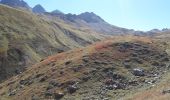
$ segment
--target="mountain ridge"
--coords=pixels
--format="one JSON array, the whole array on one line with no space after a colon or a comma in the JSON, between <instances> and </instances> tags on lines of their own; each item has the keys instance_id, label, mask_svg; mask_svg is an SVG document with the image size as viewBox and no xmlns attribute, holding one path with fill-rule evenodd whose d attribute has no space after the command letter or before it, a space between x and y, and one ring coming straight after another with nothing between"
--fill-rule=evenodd
<instances>
[{"instance_id":1,"label":"mountain ridge","mask_svg":"<svg viewBox=\"0 0 170 100\"><path fill-rule=\"evenodd\" d=\"M129 33L137 35L152 35L158 33L158 31L158 29L154 29L157 30L157 31L151 30L146 32L142 31L136 31L131 29L123 28L112 25L105 21L99 16L92 12L85 12L78 15L69 13L70 14L65 14L58 10L57 9L55 14L52 10L51 14L50 12L46 13L60 18L64 20L68 20L69 21L74 22L74 24L78 26L87 27L92 29L97 32L99 32L103 34L110 35L116 35L129 34ZM46 12L44 8L39 4L37 4L38 8L37 10L41 10L36 12L34 6L33 8L29 7L29 5L23 0L1 0L1 2L0 3L3 4L13 7L26 8L27 10L31 10L30 9L35 13L37 13L42 14ZM164 32L168 30L169 29L165 28L161 30L159 30L159 34L161 32ZM99 23L94 23L97 22Z\"/></svg>"},{"instance_id":2,"label":"mountain ridge","mask_svg":"<svg viewBox=\"0 0 170 100\"><path fill-rule=\"evenodd\" d=\"M18 8L22 7L20 8L26 8L27 10L31 8L30 7L25 1L21 0L1 0L0 3L6 5L13 7L17 7L15 8L20 7Z\"/></svg>"}]
</instances>

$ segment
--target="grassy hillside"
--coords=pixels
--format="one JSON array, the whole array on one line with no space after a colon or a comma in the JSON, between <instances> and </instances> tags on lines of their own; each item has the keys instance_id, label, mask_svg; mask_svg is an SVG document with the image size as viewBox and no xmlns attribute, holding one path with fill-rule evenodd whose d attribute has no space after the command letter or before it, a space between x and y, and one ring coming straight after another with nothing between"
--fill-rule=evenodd
<instances>
[{"instance_id":1,"label":"grassy hillside","mask_svg":"<svg viewBox=\"0 0 170 100\"><path fill-rule=\"evenodd\" d=\"M33 100L31 99L40 100L48 99L63 100L79 100L83 99L88 100L98 99L101 100L105 99L112 100L116 100L121 99L126 96L135 93L141 89L152 87L155 83L159 82L162 76L167 69L167 64L170 58L163 48L156 41L146 37L128 36L116 36L101 42L98 42L85 48L74 49L70 51L47 57L46 59L32 66L27 68L25 72L17 76L11 78L0 85L0 95L3 100L19 100L17 99L26 100ZM135 73L136 70L139 73ZM138 100L137 98L133 100Z\"/></svg>"},{"instance_id":2,"label":"grassy hillside","mask_svg":"<svg viewBox=\"0 0 170 100\"><path fill-rule=\"evenodd\" d=\"M0 5L0 59L0 72L4 72L0 76L0 81L7 78L11 76L20 73L23 69L24 71L24 67L39 61L43 58L50 55L60 52L66 51L70 49L82 47L86 45L90 44L103 38L103 37L96 33L91 31L85 31L67 24L63 21L56 18L50 18L46 16L40 15L36 15L28 11L20 10L12 8L2 5Z\"/></svg>"}]
</instances>

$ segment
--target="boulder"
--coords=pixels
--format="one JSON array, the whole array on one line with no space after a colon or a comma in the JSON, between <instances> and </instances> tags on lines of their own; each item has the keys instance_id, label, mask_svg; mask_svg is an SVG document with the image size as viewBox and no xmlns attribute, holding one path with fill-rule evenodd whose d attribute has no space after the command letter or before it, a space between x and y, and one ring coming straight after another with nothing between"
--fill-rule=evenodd
<instances>
[{"instance_id":1,"label":"boulder","mask_svg":"<svg viewBox=\"0 0 170 100\"><path fill-rule=\"evenodd\" d=\"M61 99L64 95L64 93L60 92L56 93L54 93L54 99L57 100Z\"/></svg>"},{"instance_id":2,"label":"boulder","mask_svg":"<svg viewBox=\"0 0 170 100\"><path fill-rule=\"evenodd\" d=\"M16 90L12 90L14 91L9 91L9 92L8 96L12 96L16 95Z\"/></svg>"},{"instance_id":3,"label":"boulder","mask_svg":"<svg viewBox=\"0 0 170 100\"><path fill-rule=\"evenodd\" d=\"M132 74L136 76L145 76L145 74L144 70L139 68L135 68L135 70L134 68Z\"/></svg>"},{"instance_id":4,"label":"boulder","mask_svg":"<svg viewBox=\"0 0 170 100\"><path fill-rule=\"evenodd\" d=\"M79 89L74 85L70 85L70 87L69 85L67 89L70 94L71 94L77 91Z\"/></svg>"}]
</instances>

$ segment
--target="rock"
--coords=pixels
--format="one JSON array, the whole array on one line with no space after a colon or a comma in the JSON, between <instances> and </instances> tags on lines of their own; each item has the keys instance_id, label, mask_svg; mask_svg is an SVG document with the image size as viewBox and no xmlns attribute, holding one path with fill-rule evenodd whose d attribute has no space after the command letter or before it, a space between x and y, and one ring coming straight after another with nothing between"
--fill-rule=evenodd
<instances>
[{"instance_id":1,"label":"rock","mask_svg":"<svg viewBox=\"0 0 170 100\"><path fill-rule=\"evenodd\" d=\"M126 42L121 45L121 46L127 49L128 48L132 48L133 46L131 43L127 42Z\"/></svg>"},{"instance_id":2,"label":"rock","mask_svg":"<svg viewBox=\"0 0 170 100\"><path fill-rule=\"evenodd\" d=\"M8 96L12 96L16 95L16 90L11 90L13 91L9 90L9 92Z\"/></svg>"},{"instance_id":3,"label":"rock","mask_svg":"<svg viewBox=\"0 0 170 100\"><path fill-rule=\"evenodd\" d=\"M154 66L159 66L160 65L158 61L157 63L156 61L151 64Z\"/></svg>"},{"instance_id":4,"label":"rock","mask_svg":"<svg viewBox=\"0 0 170 100\"><path fill-rule=\"evenodd\" d=\"M132 86L136 86L139 85L138 81L132 80L134 81L129 81L128 84Z\"/></svg>"},{"instance_id":5,"label":"rock","mask_svg":"<svg viewBox=\"0 0 170 100\"><path fill-rule=\"evenodd\" d=\"M82 61L85 63L89 62L89 57L85 56L83 56Z\"/></svg>"},{"instance_id":6,"label":"rock","mask_svg":"<svg viewBox=\"0 0 170 100\"><path fill-rule=\"evenodd\" d=\"M167 90L163 90L162 93L165 94L170 93L170 89L165 89Z\"/></svg>"},{"instance_id":7,"label":"rock","mask_svg":"<svg viewBox=\"0 0 170 100\"><path fill-rule=\"evenodd\" d=\"M82 76L82 80L85 82L86 82L92 77L88 76L84 76L83 78Z\"/></svg>"},{"instance_id":8,"label":"rock","mask_svg":"<svg viewBox=\"0 0 170 100\"><path fill-rule=\"evenodd\" d=\"M53 92L49 90L45 92L45 97L53 97L55 99L53 100L58 100L62 98L64 95L64 93L60 92L54 92L53 90Z\"/></svg>"},{"instance_id":9,"label":"rock","mask_svg":"<svg viewBox=\"0 0 170 100\"><path fill-rule=\"evenodd\" d=\"M52 79L49 83L49 84L54 86L58 86L59 84L57 81L53 80Z\"/></svg>"},{"instance_id":10,"label":"rock","mask_svg":"<svg viewBox=\"0 0 170 100\"><path fill-rule=\"evenodd\" d=\"M115 89L124 89L126 85L122 83L117 83L113 85Z\"/></svg>"},{"instance_id":11,"label":"rock","mask_svg":"<svg viewBox=\"0 0 170 100\"><path fill-rule=\"evenodd\" d=\"M131 53L132 57L137 57L139 55L136 53L132 53L132 55Z\"/></svg>"},{"instance_id":12,"label":"rock","mask_svg":"<svg viewBox=\"0 0 170 100\"><path fill-rule=\"evenodd\" d=\"M127 86L125 84L121 83L113 83L115 84L106 85L106 89L110 90L117 89L123 89Z\"/></svg>"},{"instance_id":13,"label":"rock","mask_svg":"<svg viewBox=\"0 0 170 100\"><path fill-rule=\"evenodd\" d=\"M44 75L45 74L38 74L34 77L37 78L38 78Z\"/></svg>"},{"instance_id":14,"label":"rock","mask_svg":"<svg viewBox=\"0 0 170 100\"><path fill-rule=\"evenodd\" d=\"M34 82L32 81L28 78L29 79L21 80L19 83L22 85L30 85Z\"/></svg>"},{"instance_id":15,"label":"rock","mask_svg":"<svg viewBox=\"0 0 170 100\"><path fill-rule=\"evenodd\" d=\"M141 64L143 63L143 61L136 57L132 57L131 60L131 61Z\"/></svg>"},{"instance_id":16,"label":"rock","mask_svg":"<svg viewBox=\"0 0 170 100\"><path fill-rule=\"evenodd\" d=\"M106 72L107 77L112 78L113 74L114 75L113 71L108 70L110 71Z\"/></svg>"},{"instance_id":17,"label":"rock","mask_svg":"<svg viewBox=\"0 0 170 100\"><path fill-rule=\"evenodd\" d=\"M125 68L131 68L131 65L128 63L124 62L123 64Z\"/></svg>"},{"instance_id":18,"label":"rock","mask_svg":"<svg viewBox=\"0 0 170 100\"><path fill-rule=\"evenodd\" d=\"M76 67L70 68L75 72L79 72L80 71L82 67L78 66L74 66Z\"/></svg>"},{"instance_id":19,"label":"rock","mask_svg":"<svg viewBox=\"0 0 170 100\"><path fill-rule=\"evenodd\" d=\"M64 93L60 92L56 93L54 93L54 99L57 100L61 99L64 95Z\"/></svg>"},{"instance_id":20,"label":"rock","mask_svg":"<svg viewBox=\"0 0 170 100\"><path fill-rule=\"evenodd\" d=\"M39 82L43 82L49 77L45 76L39 80L41 81Z\"/></svg>"},{"instance_id":21,"label":"rock","mask_svg":"<svg viewBox=\"0 0 170 100\"><path fill-rule=\"evenodd\" d=\"M105 68L104 67L103 72L108 73L106 72L113 71L115 69L114 66L112 67Z\"/></svg>"},{"instance_id":22,"label":"rock","mask_svg":"<svg viewBox=\"0 0 170 100\"><path fill-rule=\"evenodd\" d=\"M53 67L57 64L54 63L52 63L51 66Z\"/></svg>"},{"instance_id":23,"label":"rock","mask_svg":"<svg viewBox=\"0 0 170 100\"><path fill-rule=\"evenodd\" d=\"M65 65L67 65L71 63L71 61L67 61L66 63L65 61Z\"/></svg>"},{"instance_id":24,"label":"rock","mask_svg":"<svg viewBox=\"0 0 170 100\"><path fill-rule=\"evenodd\" d=\"M166 61L165 62L170 60L168 59L170 58L165 57L167 58L163 58L162 61Z\"/></svg>"},{"instance_id":25,"label":"rock","mask_svg":"<svg viewBox=\"0 0 170 100\"><path fill-rule=\"evenodd\" d=\"M46 91L45 94L46 98L47 97L53 96L53 93L50 91Z\"/></svg>"},{"instance_id":26,"label":"rock","mask_svg":"<svg viewBox=\"0 0 170 100\"><path fill-rule=\"evenodd\" d=\"M34 95L33 94L31 100L40 100L38 96Z\"/></svg>"},{"instance_id":27,"label":"rock","mask_svg":"<svg viewBox=\"0 0 170 100\"><path fill-rule=\"evenodd\" d=\"M68 86L67 91L68 89L68 92L72 94L73 93L77 91L79 89L74 85L70 85L72 86Z\"/></svg>"},{"instance_id":28,"label":"rock","mask_svg":"<svg viewBox=\"0 0 170 100\"><path fill-rule=\"evenodd\" d=\"M44 59L41 59L40 62L44 61Z\"/></svg>"},{"instance_id":29,"label":"rock","mask_svg":"<svg viewBox=\"0 0 170 100\"><path fill-rule=\"evenodd\" d=\"M136 76L145 76L145 73L143 69L136 68L134 69L133 70L132 74Z\"/></svg>"},{"instance_id":30,"label":"rock","mask_svg":"<svg viewBox=\"0 0 170 100\"><path fill-rule=\"evenodd\" d=\"M155 83L157 81L155 80L146 80L144 81L148 84L152 84L151 85Z\"/></svg>"},{"instance_id":31,"label":"rock","mask_svg":"<svg viewBox=\"0 0 170 100\"><path fill-rule=\"evenodd\" d=\"M59 87L61 84L54 80L51 80L49 83L48 87L45 89L48 90L53 89L55 87Z\"/></svg>"},{"instance_id":32,"label":"rock","mask_svg":"<svg viewBox=\"0 0 170 100\"><path fill-rule=\"evenodd\" d=\"M111 90L115 89L114 88L114 86L112 85L108 85L107 84L106 89Z\"/></svg>"},{"instance_id":33,"label":"rock","mask_svg":"<svg viewBox=\"0 0 170 100\"><path fill-rule=\"evenodd\" d=\"M15 92L11 92L7 95L10 96L12 96L16 94Z\"/></svg>"},{"instance_id":34,"label":"rock","mask_svg":"<svg viewBox=\"0 0 170 100\"><path fill-rule=\"evenodd\" d=\"M111 79L108 79L105 81L105 85L111 85L115 82Z\"/></svg>"},{"instance_id":35,"label":"rock","mask_svg":"<svg viewBox=\"0 0 170 100\"><path fill-rule=\"evenodd\" d=\"M125 58L124 63L127 63L131 61L130 59L126 59Z\"/></svg>"},{"instance_id":36,"label":"rock","mask_svg":"<svg viewBox=\"0 0 170 100\"><path fill-rule=\"evenodd\" d=\"M97 65L98 65L102 63L101 61L96 60L93 62Z\"/></svg>"},{"instance_id":37,"label":"rock","mask_svg":"<svg viewBox=\"0 0 170 100\"><path fill-rule=\"evenodd\" d=\"M15 72L17 74L21 74L22 72L20 70L16 69Z\"/></svg>"},{"instance_id":38,"label":"rock","mask_svg":"<svg viewBox=\"0 0 170 100\"><path fill-rule=\"evenodd\" d=\"M52 85L47 85L49 86L45 89L48 90L53 89L55 87Z\"/></svg>"},{"instance_id":39,"label":"rock","mask_svg":"<svg viewBox=\"0 0 170 100\"><path fill-rule=\"evenodd\" d=\"M124 77L118 74L113 74L112 78L117 80L121 79L125 78Z\"/></svg>"},{"instance_id":40,"label":"rock","mask_svg":"<svg viewBox=\"0 0 170 100\"><path fill-rule=\"evenodd\" d=\"M60 74L63 75L64 73L64 71L60 71Z\"/></svg>"}]
</instances>

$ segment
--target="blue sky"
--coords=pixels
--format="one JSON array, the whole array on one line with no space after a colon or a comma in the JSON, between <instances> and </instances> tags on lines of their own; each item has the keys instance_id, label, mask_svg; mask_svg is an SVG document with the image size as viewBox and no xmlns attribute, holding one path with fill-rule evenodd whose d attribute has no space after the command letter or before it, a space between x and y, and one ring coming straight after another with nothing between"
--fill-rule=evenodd
<instances>
[{"instance_id":1,"label":"blue sky","mask_svg":"<svg viewBox=\"0 0 170 100\"><path fill-rule=\"evenodd\" d=\"M41 4L47 11L51 11L57 9L65 13L68 13L79 14L83 12L93 12L100 16L101 17L106 21L113 25L126 28L145 31L150 30L156 28L160 29L165 28L170 28L170 0L24 0L32 7L37 4Z\"/></svg>"}]
</instances>

